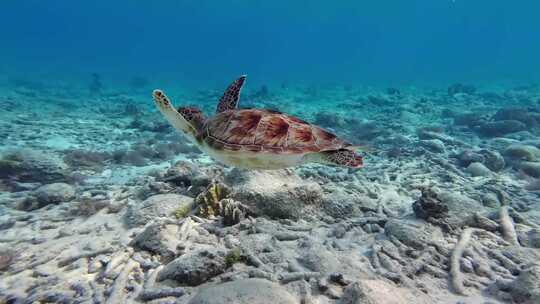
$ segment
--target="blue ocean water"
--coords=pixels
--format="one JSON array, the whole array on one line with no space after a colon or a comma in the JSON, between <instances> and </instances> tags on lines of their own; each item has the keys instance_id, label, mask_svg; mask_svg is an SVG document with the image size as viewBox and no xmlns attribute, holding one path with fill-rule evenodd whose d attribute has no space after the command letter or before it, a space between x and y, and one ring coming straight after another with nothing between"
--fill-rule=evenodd
<instances>
[{"instance_id":1,"label":"blue ocean water","mask_svg":"<svg viewBox=\"0 0 540 304\"><path fill-rule=\"evenodd\" d=\"M540 1L467 0L336 1L304 0L116 0L1 0L0 5L0 303L146 303L217 304L310 303L333 304L372 303L540 303L540 243Z\"/></svg>"},{"instance_id":2,"label":"blue ocean water","mask_svg":"<svg viewBox=\"0 0 540 304\"><path fill-rule=\"evenodd\" d=\"M129 75L141 75L183 83L220 83L236 74L248 73L254 83L287 81L294 82L405 84L511 80L533 82L538 79L540 42L536 12L540 8L538 2L525 0L515 4L500 0L379 1L375 2L341 1L337 3L322 1L168 1L104 1L78 2L57 0L49 1L30 0L20 1L7 0L2 2L0 12L0 34L2 45L0 49L0 71L4 74L19 73L39 77L83 77L92 72L99 72L113 79L121 79Z\"/></svg>"}]
</instances>

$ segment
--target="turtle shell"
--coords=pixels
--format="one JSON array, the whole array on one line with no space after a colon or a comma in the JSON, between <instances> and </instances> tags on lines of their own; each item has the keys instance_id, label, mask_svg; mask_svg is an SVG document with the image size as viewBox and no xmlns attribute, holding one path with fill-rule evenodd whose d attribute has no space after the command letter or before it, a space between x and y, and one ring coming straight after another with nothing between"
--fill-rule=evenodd
<instances>
[{"instance_id":1,"label":"turtle shell","mask_svg":"<svg viewBox=\"0 0 540 304\"><path fill-rule=\"evenodd\" d=\"M351 144L339 138L335 135L319 127L310 124L298 118L275 111L259 109L242 109L222 112L213 117L208 119L203 127L201 135L203 141L213 148L219 150L280 153L297 154L334 150L350 147Z\"/></svg>"}]
</instances>

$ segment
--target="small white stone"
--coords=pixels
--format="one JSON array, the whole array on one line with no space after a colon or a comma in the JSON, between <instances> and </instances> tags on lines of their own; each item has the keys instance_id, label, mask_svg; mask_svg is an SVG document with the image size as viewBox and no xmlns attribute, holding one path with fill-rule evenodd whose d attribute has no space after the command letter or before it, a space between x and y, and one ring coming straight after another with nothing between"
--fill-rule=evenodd
<instances>
[{"instance_id":1,"label":"small white stone","mask_svg":"<svg viewBox=\"0 0 540 304\"><path fill-rule=\"evenodd\" d=\"M481 163L477 162L473 162L466 168L466 172L470 174L470 175L474 177L483 176L487 176L491 174L493 172L491 171Z\"/></svg>"}]
</instances>

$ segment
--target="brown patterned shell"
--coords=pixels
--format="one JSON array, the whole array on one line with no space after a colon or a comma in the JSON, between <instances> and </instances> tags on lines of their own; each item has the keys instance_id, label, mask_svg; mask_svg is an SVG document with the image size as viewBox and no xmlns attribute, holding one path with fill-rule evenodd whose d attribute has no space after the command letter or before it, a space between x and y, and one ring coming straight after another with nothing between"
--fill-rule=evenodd
<instances>
[{"instance_id":1,"label":"brown patterned shell","mask_svg":"<svg viewBox=\"0 0 540 304\"><path fill-rule=\"evenodd\" d=\"M222 112L213 117L208 119L203 128L201 138L210 146L219 150L281 153L303 153L336 150L351 146L351 144L340 139L335 135L319 127L310 124L300 119L276 111L257 109L243 109Z\"/></svg>"}]
</instances>

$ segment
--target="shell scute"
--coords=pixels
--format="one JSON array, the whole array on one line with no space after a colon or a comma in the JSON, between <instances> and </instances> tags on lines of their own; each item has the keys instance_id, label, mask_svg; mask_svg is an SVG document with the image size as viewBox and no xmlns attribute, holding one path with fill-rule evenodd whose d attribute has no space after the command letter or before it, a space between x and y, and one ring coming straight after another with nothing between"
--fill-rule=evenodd
<instances>
[{"instance_id":1,"label":"shell scute","mask_svg":"<svg viewBox=\"0 0 540 304\"><path fill-rule=\"evenodd\" d=\"M249 139L256 134L255 132L261 120L262 116L261 114L255 111L239 111L239 112L232 123L229 130L227 130L232 138L236 139L239 144L249 144Z\"/></svg>"},{"instance_id":2,"label":"shell scute","mask_svg":"<svg viewBox=\"0 0 540 304\"><path fill-rule=\"evenodd\" d=\"M254 144L258 145L262 145L269 148L272 147L284 147L286 143L289 126L286 120L281 117L281 115L265 115L263 119L261 119L259 126L259 130L257 130L255 137Z\"/></svg>"},{"instance_id":3,"label":"shell scute","mask_svg":"<svg viewBox=\"0 0 540 304\"><path fill-rule=\"evenodd\" d=\"M288 147L295 148L302 151L311 152L315 152L321 149L317 146L317 140L313 133L313 127L308 124L293 124L289 134L288 143Z\"/></svg>"},{"instance_id":4,"label":"shell scute","mask_svg":"<svg viewBox=\"0 0 540 304\"><path fill-rule=\"evenodd\" d=\"M242 150L253 152L286 153L306 153L340 149L351 145L340 139L335 135L319 127L310 124L296 117L270 111L257 109L243 109L223 112L207 120L203 130L203 140L214 149L234 151Z\"/></svg>"}]
</instances>

